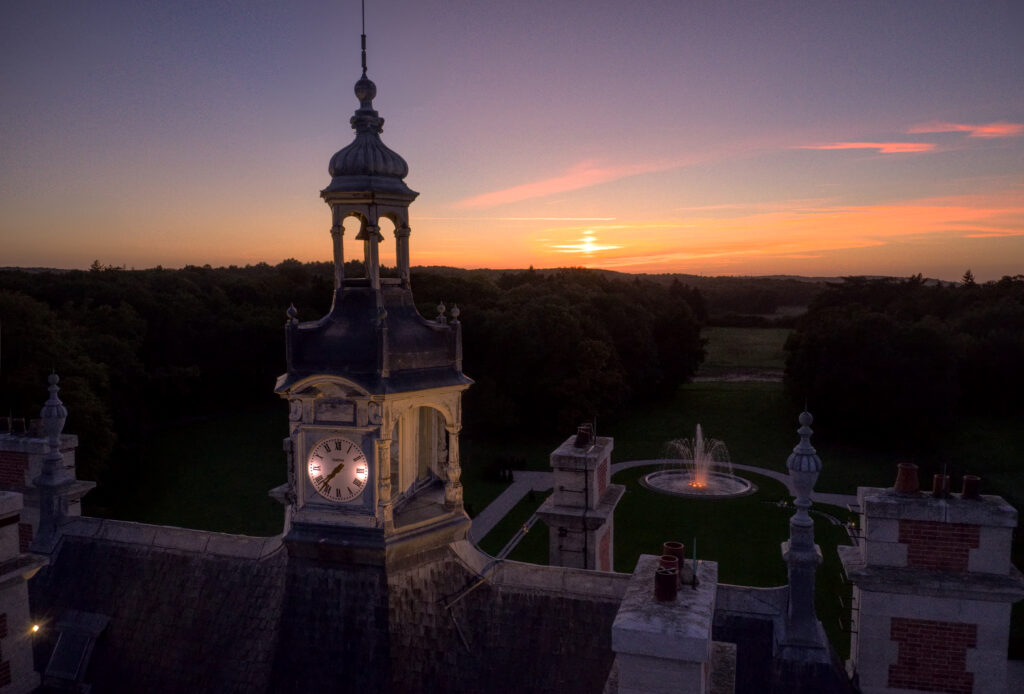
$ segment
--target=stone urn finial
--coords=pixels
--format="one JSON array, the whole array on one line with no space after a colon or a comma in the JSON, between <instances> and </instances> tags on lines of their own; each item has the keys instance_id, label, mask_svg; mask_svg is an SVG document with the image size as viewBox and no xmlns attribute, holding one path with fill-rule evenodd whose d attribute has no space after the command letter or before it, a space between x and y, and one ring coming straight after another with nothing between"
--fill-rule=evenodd
<instances>
[{"instance_id":1,"label":"stone urn finial","mask_svg":"<svg viewBox=\"0 0 1024 694\"><path fill-rule=\"evenodd\" d=\"M51 447L59 447L60 437L64 427L68 413L58 395L59 389L59 376L55 373L51 373L48 378L48 388L50 395L41 410L40 415L43 424L43 428Z\"/></svg>"},{"instance_id":2,"label":"stone urn finial","mask_svg":"<svg viewBox=\"0 0 1024 694\"><path fill-rule=\"evenodd\" d=\"M800 436L800 441L794 448L787 461L787 465L796 493L795 505L798 509L798 513L806 514L806 510L811 505L810 496L822 467L822 463L810 441L813 430L809 427L813 420L812 415L806 410L799 415L800 427L797 431Z\"/></svg>"}]
</instances>

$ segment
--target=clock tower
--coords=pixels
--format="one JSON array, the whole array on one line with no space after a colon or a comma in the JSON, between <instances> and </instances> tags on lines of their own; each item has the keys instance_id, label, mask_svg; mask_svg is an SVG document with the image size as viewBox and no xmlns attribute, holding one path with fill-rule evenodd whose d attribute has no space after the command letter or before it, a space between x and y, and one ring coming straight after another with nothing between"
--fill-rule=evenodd
<instances>
[{"instance_id":1,"label":"clock tower","mask_svg":"<svg viewBox=\"0 0 1024 694\"><path fill-rule=\"evenodd\" d=\"M320 194L331 210L335 292L330 312L319 320L299 323L294 307L289 308L286 329L286 371L278 380L275 391L289 402L289 435L284 442L288 460L288 482L271 493L286 505L286 541L291 556L324 561L381 565L464 538L470 521L463 511L459 456L462 392L473 382L462 373L461 326L457 307L428 320L416 312L410 280L409 207L418 194L406 186L407 162L380 140L384 120L372 106L377 87L366 76L364 35L363 72L354 89L359 106L350 120L356 139L332 156L329 165L330 181ZM357 220L356 249L361 249L366 276L345 276L345 219ZM394 243L398 277L380 277L379 244ZM393 239L384 238L379 225L386 218L394 227Z\"/></svg>"}]
</instances>

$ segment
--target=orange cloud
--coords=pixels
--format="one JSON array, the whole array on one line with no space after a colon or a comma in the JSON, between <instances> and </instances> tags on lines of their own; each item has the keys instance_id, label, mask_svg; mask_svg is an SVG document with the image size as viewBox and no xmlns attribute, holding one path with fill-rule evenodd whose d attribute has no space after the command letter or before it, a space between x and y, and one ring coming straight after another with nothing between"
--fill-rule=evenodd
<instances>
[{"instance_id":1,"label":"orange cloud","mask_svg":"<svg viewBox=\"0 0 1024 694\"><path fill-rule=\"evenodd\" d=\"M473 208L490 207L588 187L635 175L674 168L679 165L674 163L657 163L602 166L592 161L588 161L575 165L562 175L471 197L456 202L454 206L458 208Z\"/></svg>"},{"instance_id":2,"label":"orange cloud","mask_svg":"<svg viewBox=\"0 0 1024 694\"><path fill-rule=\"evenodd\" d=\"M1024 230L1016 231L1009 230L1011 231L999 231L967 234L963 238L1001 238L1019 236L1024 236Z\"/></svg>"},{"instance_id":3,"label":"orange cloud","mask_svg":"<svg viewBox=\"0 0 1024 694\"><path fill-rule=\"evenodd\" d=\"M883 154L928 152L935 149L935 145L931 143L889 142L839 142L829 144L801 146L797 148L820 150L843 150L874 149Z\"/></svg>"},{"instance_id":4,"label":"orange cloud","mask_svg":"<svg viewBox=\"0 0 1024 694\"><path fill-rule=\"evenodd\" d=\"M911 127L907 132L911 134L928 133L967 132L970 137L987 138L1012 137L1024 134L1024 123L996 122L985 124L965 124L945 122L930 122Z\"/></svg>"},{"instance_id":5,"label":"orange cloud","mask_svg":"<svg viewBox=\"0 0 1024 694\"><path fill-rule=\"evenodd\" d=\"M542 244L548 254L575 250L589 267L662 271L687 266L691 268L714 267L719 270L782 259L810 259L829 253L876 247L937 235L947 238L975 238L1024 235L1024 208L1011 190L1001 194L922 199L881 205L849 206L794 206L790 209L730 215L712 218L696 217L651 222L630 227L616 224L590 227L593 235L599 234L607 247L599 254L587 253L585 247L550 241ZM648 230L643 234L636 233L640 226ZM546 229L549 236L557 230Z\"/></svg>"},{"instance_id":6,"label":"orange cloud","mask_svg":"<svg viewBox=\"0 0 1024 694\"><path fill-rule=\"evenodd\" d=\"M444 221L504 221L511 222L534 221L614 221L616 217L485 217L470 217L466 216L450 217L443 217L426 216L422 217L417 217L417 220Z\"/></svg>"}]
</instances>

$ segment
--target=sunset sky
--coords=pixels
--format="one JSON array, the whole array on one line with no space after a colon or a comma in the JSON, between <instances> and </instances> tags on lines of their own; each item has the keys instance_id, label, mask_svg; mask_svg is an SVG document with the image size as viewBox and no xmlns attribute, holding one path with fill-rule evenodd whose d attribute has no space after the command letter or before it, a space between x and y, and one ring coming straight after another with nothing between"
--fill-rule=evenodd
<instances>
[{"instance_id":1,"label":"sunset sky","mask_svg":"<svg viewBox=\"0 0 1024 694\"><path fill-rule=\"evenodd\" d=\"M420 192L411 217L413 263L470 267L587 266L627 271L711 274L910 275L956 279L969 267L981 281L1024 272L1024 2L1002 2L691 2L684 0L367 0L368 72L379 88L375 106L385 120L383 141L409 161L408 186ZM92 261L138 268L330 259L329 212L317 193L328 183L327 160L351 140L352 85L359 76L359 1L183 0L81 1L14 0L0 5L0 266L87 267Z\"/></svg>"}]
</instances>

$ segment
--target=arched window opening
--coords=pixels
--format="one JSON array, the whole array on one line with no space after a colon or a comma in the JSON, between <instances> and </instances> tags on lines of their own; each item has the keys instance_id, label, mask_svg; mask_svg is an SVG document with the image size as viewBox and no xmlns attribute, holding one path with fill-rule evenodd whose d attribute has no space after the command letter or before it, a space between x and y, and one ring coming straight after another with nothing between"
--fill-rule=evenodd
<instances>
[{"instance_id":1,"label":"arched window opening","mask_svg":"<svg viewBox=\"0 0 1024 694\"><path fill-rule=\"evenodd\" d=\"M448 461L449 442L444 414L428 405L411 409L403 414L393 429L391 453L392 483L398 495L409 495L435 481L445 479L445 471Z\"/></svg>"}]
</instances>

